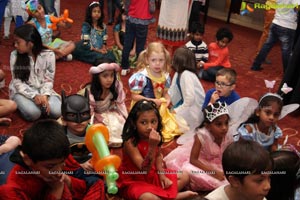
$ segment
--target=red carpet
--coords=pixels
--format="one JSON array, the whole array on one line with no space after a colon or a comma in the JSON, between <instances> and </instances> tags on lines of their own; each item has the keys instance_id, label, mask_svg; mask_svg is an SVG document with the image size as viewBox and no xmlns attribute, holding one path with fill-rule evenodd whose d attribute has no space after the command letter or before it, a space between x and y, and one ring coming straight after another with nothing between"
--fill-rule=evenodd
<instances>
[{"instance_id":1,"label":"red carpet","mask_svg":"<svg viewBox=\"0 0 300 200\"><path fill-rule=\"evenodd\" d=\"M264 79L271 80L276 80L275 93L282 77L281 55L279 46L274 47L269 56L272 63L271 65L265 65L263 71L259 72L250 71L249 69L254 56L257 45L261 32L247 28L232 24L226 24L226 23L212 18L208 18L205 28L204 42L209 43L215 40L215 34L217 29L222 26L229 26L232 30L234 34L234 38L229 47L233 68L237 71L238 75L237 86L236 91L243 97L247 96L249 97L258 98L263 94L268 91L264 84ZM63 89L69 94L75 93L86 83L90 81L90 77L88 71L90 65L77 61L69 62L58 62L56 67L55 90L59 93ZM61 10L69 9L70 15L74 22L71 28L66 30L62 30L61 39L68 40L79 41L81 30L81 25L84 19L86 6L91 2L86 0L78 1L65 0L61 2ZM1 30L0 38L0 68L6 72L6 87L0 90L0 98L8 98L8 85L11 79L10 74L9 59L10 53L13 49L13 40L11 35L10 40L2 40L3 30ZM289 143L293 144L300 150L299 137L298 133L300 129L299 117L294 114L286 117L279 122L279 125L282 129L285 135L289 135ZM0 127L0 133L17 135L21 136L23 132L30 124L20 118L17 112L10 116L14 122L8 127ZM157 40L155 34L156 24L152 24L149 29L148 42ZM108 34L109 36L108 45L110 48L114 44L112 32L112 26L108 26ZM165 145L165 154L175 146L174 142ZM206 90L214 86L212 83L201 81ZM128 77L121 77L126 88ZM130 96L128 96L127 103L130 103ZM12 23L11 32L13 32L14 25ZM168 50L173 50L169 46ZM104 21L107 22L107 16ZM158 18L158 11L156 15ZM106 13L106 8L104 12Z\"/></svg>"}]
</instances>

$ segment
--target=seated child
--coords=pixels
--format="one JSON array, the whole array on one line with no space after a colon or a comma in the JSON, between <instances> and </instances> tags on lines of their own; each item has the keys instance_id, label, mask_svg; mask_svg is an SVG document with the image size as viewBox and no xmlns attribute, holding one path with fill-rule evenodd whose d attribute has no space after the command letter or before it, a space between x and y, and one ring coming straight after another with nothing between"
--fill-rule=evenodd
<instances>
[{"instance_id":1,"label":"seated child","mask_svg":"<svg viewBox=\"0 0 300 200\"><path fill-rule=\"evenodd\" d=\"M204 109L204 121L196 131L193 140L192 137L189 141L175 149L164 158L167 167L176 170L183 170L188 172L190 177L190 186L193 191L210 191L218 187L227 183L224 176L221 163L222 153L225 149L233 140L230 134L228 134L229 122L229 117L227 108L224 103L217 102L210 105Z\"/></svg>"},{"instance_id":2,"label":"seated child","mask_svg":"<svg viewBox=\"0 0 300 200\"><path fill-rule=\"evenodd\" d=\"M104 186L102 181L97 182L87 190L86 183L82 180L75 178L64 173L63 169L65 164L65 160L68 156L70 152L68 139L64 132L64 128L55 121L53 120L40 120L35 123L28 129L24 133L22 144L15 151L11 158L16 164L10 173L7 179L7 184L0 186L1 199L76 199L91 198L91 194L94 199L105 199Z\"/></svg>"},{"instance_id":3,"label":"seated child","mask_svg":"<svg viewBox=\"0 0 300 200\"><path fill-rule=\"evenodd\" d=\"M215 42L210 43L208 49L209 54L208 61L205 63L201 63L200 67L203 67L203 71L201 75L200 73L200 78L201 78L208 81L215 81L217 71L223 68L230 68L231 64L229 60L229 51L227 46L231 41L233 39L233 35L231 31L227 28L221 28L216 32L216 37L217 41Z\"/></svg>"},{"instance_id":4,"label":"seated child","mask_svg":"<svg viewBox=\"0 0 300 200\"><path fill-rule=\"evenodd\" d=\"M228 105L229 105L241 98L240 97L234 89L235 89L236 85L236 77L237 75L234 69L228 68L224 68L219 70L216 74L215 88L208 90L205 96L205 98L202 109L203 108L205 108L208 104L212 104L218 101L223 102L224 102Z\"/></svg>"},{"instance_id":5,"label":"seated child","mask_svg":"<svg viewBox=\"0 0 300 200\"><path fill-rule=\"evenodd\" d=\"M246 121L242 123L238 129L238 132L243 139L256 141L260 144L266 149L270 151L277 150L278 146L278 140L283 134L281 129L277 125L283 106L282 98L277 94L271 93L267 93L261 97L258 103L258 106L250 117Z\"/></svg>"},{"instance_id":6,"label":"seated child","mask_svg":"<svg viewBox=\"0 0 300 200\"><path fill-rule=\"evenodd\" d=\"M267 171L272 170L272 160L268 152L257 143L258 142L241 140L232 143L227 147L223 153L222 162L223 170L227 180L228 180L229 184L221 186L205 196L205 200L235 200L239 199L248 200L266 200L265 196L267 195L270 189L270 174L264 173Z\"/></svg>"},{"instance_id":7,"label":"seated child","mask_svg":"<svg viewBox=\"0 0 300 200\"><path fill-rule=\"evenodd\" d=\"M203 24L202 26L199 22L193 22L190 28L190 34L191 40L186 43L185 46L191 50L192 50L195 55L196 59L197 66L198 72L200 72L204 69L199 66L208 61L208 50L207 45L203 40L204 28Z\"/></svg>"},{"instance_id":8,"label":"seated child","mask_svg":"<svg viewBox=\"0 0 300 200\"><path fill-rule=\"evenodd\" d=\"M58 59L62 59L67 61L71 61L72 59L72 52L75 48L75 43L71 41L64 41L60 39L57 38L53 41L52 42L53 31L49 26L53 25L52 24L50 20L50 15L45 15L45 12L43 6L36 0L29 0L26 4L26 9L31 19L28 23L34 25L37 29L41 36L43 44L45 47L54 51L56 60ZM64 27L66 28L70 26L67 22L62 22L62 21L57 24L57 26Z\"/></svg>"}]
</instances>

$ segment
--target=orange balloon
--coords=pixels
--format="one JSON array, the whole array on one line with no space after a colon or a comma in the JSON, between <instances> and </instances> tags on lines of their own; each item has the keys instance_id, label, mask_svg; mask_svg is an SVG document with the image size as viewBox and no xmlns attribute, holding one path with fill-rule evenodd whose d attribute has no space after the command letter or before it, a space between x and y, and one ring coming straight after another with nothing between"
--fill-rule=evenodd
<instances>
[{"instance_id":1,"label":"orange balloon","mask_svg":"<svg viewBox=\"0 0 300 200\"><path fill-rule=\"evenodd\" d=\"M107 142L108 142L109 138L109 132L106 126L100 123L99 124L95 124L90 126L87 131L85 138L85 142L89 151L92 152L97 152L97 150L95 146L94 147L93 138L94 134L98 132L102 134Z\"/></svg>"},{"instance_id":2,"label":"orange balloon","mask_svg":"<svg viewBox=\"0 0 300 200\"><path fill-rule=\"evenodd\" d=\"M105 170L105 167L109 165L112 165L116 168L114 169L118 169L121 163L121 158L119 156L115 155L110 155L108 156L107 156L103 158L98 161L97 162L94 166L94 168L97 173L99 172L100 174L104 174L104 175L106 174L104 170Z\"/></svg>"}]
</instances>

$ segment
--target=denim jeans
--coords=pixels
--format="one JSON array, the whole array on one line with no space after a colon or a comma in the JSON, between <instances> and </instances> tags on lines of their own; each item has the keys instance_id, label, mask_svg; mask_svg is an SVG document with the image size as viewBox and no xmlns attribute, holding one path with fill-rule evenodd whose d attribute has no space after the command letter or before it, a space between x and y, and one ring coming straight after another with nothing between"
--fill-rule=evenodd
<instances>
[{"instance_id":1,"label":"denim jeans","mask_svg":"<svg viewBox=\"0 0 300 200\"><path fill-rule=\"evenodd\" d=\"M217 72L218 71L223 68L225 67L222 66L213 66L215 67L210 67L206 70L203 70L202 75L200 78L203 78L201 79L209 81L213 82L215 81Z\"/></svg>"},{"instance_id":2,"label":"denim jeans","mask_svg":"<svg viewBox=\"0 0 300 200\"><path fill-rule=\"evenodd\" d=\"M108 23L113 23L114 21L115 11L117 7L120 11L122 9L121 2L120 0L109 0L107 1L108 17Z\"/></svg>"},{"instance_id":3,"label":"denim jeans","mask_svg":"<svg viewBox=\"0 0 300 200\"><path fill-rule=\"evenodd\" d=\"M283 67L284 72L287 68L289 59L292 52L293 43L295 32L295 30L283 27L280 26L272 23L271 27L270 28L269 35L267 40L262 47L259 53L255 59L252 65L251 69L260 69L262 64L265 60L268 54L272 48L278 40L281 42L281 48Z\"/></svg>"},{"instance_id":4,"label":"denim jeans","mask_svg":"<svg viewBox=\"0 0 300 200\"><path fill-rule=\"evenodd\" d=\"M39 1L44 8L45 9L45 13L49 15L54 14L56 17L57 15L57 13L54 6L54 1L56 0L39 0Z\"/></svg>"},{"instance_id":5,"label":"denim jeans","mask_svg":"<svg viewBox=\"0 0 300 200\"><path fill-rule=\"evenodd\" d=\"M34 99L29 99L24 96L20 94L15 94L15 97L14 95L13 99L16 103L18 108L23 118L28 121L34 121L40 118L42 114L42 112L39 106L37 106L33 100ZM60 117L61 115L61 101L59 97L57 96L50 96L48 100L50 108L50 111L49 118L56 119Z\"/></svg>"},{"instance_id":6,"label":"denim jeans","mask_svg":"<svg viewBox=\"0 0 300 200\"><path fill-rule=\"evenodd\" d=\"M0 30L1 30L3 18L4 16L5 8L7 4L8 0L0 0Z\"/></svg>"},{"instance_id":7,"label":"denim jeans","mask_svg":"<svg viewBox=\"0 0 300 200\"><path fill-rule=\"evenodd\" d=\"M134 41L135 39L136 41L136 54L138 58L139 53L144 50L144 47L146 42L148 31L148 25L136 24L132 23L127 20L126 21L126 31L124 41L124 45L122 53L122 59L121 63L122 69L128 69L129 67L129 58L130 52L132 48Z\"/></svg>"}]
</instances>

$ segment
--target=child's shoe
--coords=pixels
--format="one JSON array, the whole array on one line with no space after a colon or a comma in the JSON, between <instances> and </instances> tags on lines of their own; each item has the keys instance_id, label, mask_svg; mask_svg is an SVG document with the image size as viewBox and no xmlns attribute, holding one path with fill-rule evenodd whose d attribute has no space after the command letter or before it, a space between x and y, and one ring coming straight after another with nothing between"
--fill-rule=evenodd
<instances>
[{"instance_id":1,"label":"child's shoe","mask_svg":"<svg viewBox=\"0 0 300 200\"><path fill-rule=\"evenodd\" d=\"M121 74L123 76L125 76L130 73L130 69L122 69Z\"/></svg>"},{"instance_id":2,"label":"child's shoe","mask_svg":"<svg viewBox=\"0 0 300 200\"><path fill-rule=\"evenodd\" d=\"M66 61L72 61L73 57L72 54L68 54L68 55L63 57L63 60Z\"/></svg>"},{"instance_id":3,"label":"child's shoe","mask_svg":"<svg viewBox=\"0 0 300 200\"><path fill-rule=\"evenodd\" d=\"M0 83L0 89L5 87L5 79L3 79Z\"/></svg>"}]
</instances>

